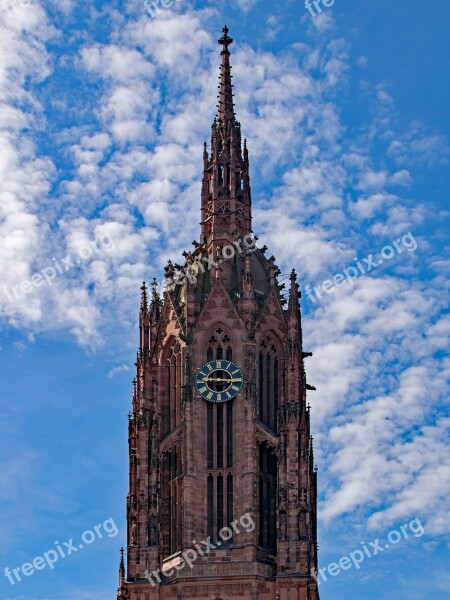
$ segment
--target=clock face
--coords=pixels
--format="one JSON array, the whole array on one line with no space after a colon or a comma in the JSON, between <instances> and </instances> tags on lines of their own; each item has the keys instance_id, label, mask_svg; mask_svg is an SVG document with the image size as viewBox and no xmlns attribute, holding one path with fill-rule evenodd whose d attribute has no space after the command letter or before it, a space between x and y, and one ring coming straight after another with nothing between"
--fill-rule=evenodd
<instances>
[{"instance_id":1,"label":"clock face","mask_svg":"<svg viewBox=\"0 0 450 600\"><path fill-rule=\"evenodd\" d=\"M197 372L195 379L195 386L198 393L205 399L211 402L221 403L232 399L241 391L243 384L243 374L241 370L237 365L230 361L222 359L223 360L214 360L204 364Z\"/></svg>"}]
</instances>

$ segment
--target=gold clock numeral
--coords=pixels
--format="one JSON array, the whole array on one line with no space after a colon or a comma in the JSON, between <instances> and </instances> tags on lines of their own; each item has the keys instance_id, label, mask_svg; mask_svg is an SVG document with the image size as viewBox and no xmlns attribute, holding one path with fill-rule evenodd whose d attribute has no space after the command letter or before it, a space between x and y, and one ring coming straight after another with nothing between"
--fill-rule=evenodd
<instances>
[{"instance_id":1,"label":"gold clock numeral","mask_svg":"<svg viewBox=\"0 0 450 600\"><path fill-rule=\"evenodd\" d=\"M201 394L206 392L209 389L205 386L200 388L199 387L199 391Z\"/></svg>"},{"instance_id":2,"label":"gold clock numeral","mask_svg":"<svg viewBox=\"0 0 450 600\"><path fill-rule=\"evenodd\" d=\"M213 396L214 395L213 392L210 392L206 397L209 401Z\"/></svg>"},{"instance_id":3,"label":"gold clock numeral","mask_svg":"<svg viewBox=\"0 0 450 600\"><path fill-rule=\"evenodd\" d=\"M217 401L221 402L222 400L222 395L223 394L219 393L217 395Z\"/></svg>"},{"instance_id":4,"label":"gold clock numeral","mask_svg":"<svg viewBox=\"0 0 450 600\"><path fill-rule=\"evenodd\" d=\"M231 389L235 391L239 391L240 387L239 389L239 386L232 385L231 388Z\"/></svg>"},{"instance_id":5,"label":"gold clock numeral","mask_svg":"<svg viewBox=\"0 0 450 600\"><path fill-rule=\"evenodd\" d=\"M222 362L221 360L217 360L216 363L216 368L221 369L222 367Z\"/></svg>"},{"instance_id":6,"label":"gold clock numeral","mask_svg":"<svg viewBox=\"0 0 450 600\"><path fill-rule=\"evenodd\" d=\"M226 391L227 398L230 399L233 397L231 393L228 391Z\"/></svg>"}]
</instances>

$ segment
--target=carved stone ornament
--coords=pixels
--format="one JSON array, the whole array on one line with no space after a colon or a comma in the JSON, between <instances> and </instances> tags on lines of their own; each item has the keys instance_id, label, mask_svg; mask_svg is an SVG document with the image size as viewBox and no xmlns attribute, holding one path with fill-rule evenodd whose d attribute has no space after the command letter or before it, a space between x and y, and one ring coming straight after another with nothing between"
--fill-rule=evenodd
<instances>
[{"instance_id":1,"label":"carved stone ornament","mask_svg":"<svg viewBox=\"0 0 450 600\"><path fill-rule=\"evenodd\" d=\"M203 584L187 586L183 587L183 594L184 598L195 598L209 600L212 598L227 598L231 596L242 596L245 598L250 598L255 586L251 583L239 583L231 584ZM257 583L257 589L259 592L263 592L266 586L262 583Z\"/></svg>"}]
</instances>

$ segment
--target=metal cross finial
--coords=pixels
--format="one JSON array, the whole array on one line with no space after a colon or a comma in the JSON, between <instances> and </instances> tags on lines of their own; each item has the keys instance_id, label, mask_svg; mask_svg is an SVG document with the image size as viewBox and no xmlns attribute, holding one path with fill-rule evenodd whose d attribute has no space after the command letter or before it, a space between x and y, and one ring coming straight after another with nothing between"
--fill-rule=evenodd
<instances>
[{"instance_id":1,"label":"metal cross finial","mask_svg":"<svg viewBox=\"0 0 450 600\"><path fill-rule=\"evenodd\" d=\"M222 31L224 35L218 40L218 43L224 46L224 51L228 51L228 46L232 44L234 40L230 37L228 35L229 30L227 26L225 25Z\"/></svg>"}]
</instances>

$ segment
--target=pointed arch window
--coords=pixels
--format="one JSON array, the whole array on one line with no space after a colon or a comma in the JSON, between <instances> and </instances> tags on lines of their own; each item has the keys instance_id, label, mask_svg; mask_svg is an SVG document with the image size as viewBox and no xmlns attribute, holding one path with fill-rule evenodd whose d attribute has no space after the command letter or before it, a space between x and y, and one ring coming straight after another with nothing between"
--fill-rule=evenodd
<instances>
[{"instance_id":1,"label":"pointed arch window","mask_svg":"<svg viewBox=\"0 0 450 600\"><path fill-rule=\"evenodd\" d=\"M258 394L259 420L276 432L277 430L277 416L279 403L280 383L280 360L278 350L271 335L270 334L260 342L258 357Z\"/></svg>"},{"instance_id":2,"label":"pointed arch window","mask_svg":"<svg viewBox=\"0 0 450 600\"><path fill-rule=\"evenodd\" d=\"M181 411L182 381L181 346L174 337L168 343L164 351L161 372L161 390L162 394L161 403L161 422L162 436L166 435L181 423L182 418Z\"/></svg>"},{"instance_id":3,"label":"pointed arch window","mask_svg":"<svg viewBox=\"0 0 450 600\"><path fill-rule=\"evenodd\" d=\"M277 472L277 461L276 456L272 449L265 443L259 444L259 541L258 545L274 553L276 545L276 494Z\"/></svg>"},{"instance_id":4,"label":"pointed arch window","mask_svg":"<svg viewBox=\"0 0 450 600\"><path fill-rule=\"evenodd\" d=\"M182 472L181 445L176 444L163 453L161 468L161 519L162 525L161 529L162 535L161 543L163 556L169 556L182 548L182 488L181 484Z\"/></svg>"}]
</instances>

